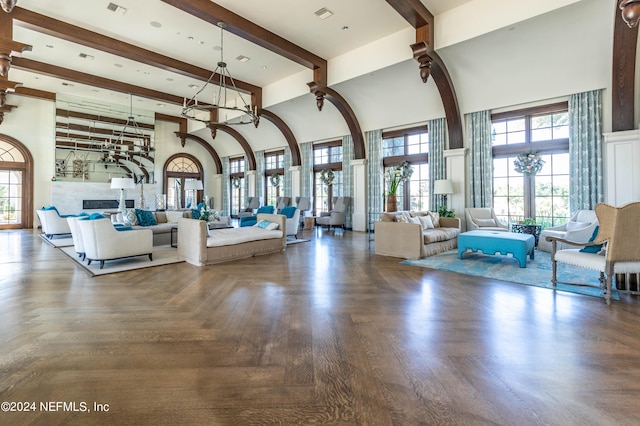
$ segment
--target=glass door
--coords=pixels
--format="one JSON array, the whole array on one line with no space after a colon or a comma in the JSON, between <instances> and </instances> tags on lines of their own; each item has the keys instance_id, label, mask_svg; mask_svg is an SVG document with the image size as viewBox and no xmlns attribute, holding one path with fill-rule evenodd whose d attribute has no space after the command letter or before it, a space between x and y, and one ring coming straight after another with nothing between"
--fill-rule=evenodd
<instances>
[{"instance_id":1,"label":"glass door","mask_svg":"<svg viewBox=\"0 0 640 426\"><path fill-rule=\"evenodd\" d=\"M23 214L22 210L23 202L23 170L0 169L0 229L23 228Z\"/></svg>"}]
</instances>

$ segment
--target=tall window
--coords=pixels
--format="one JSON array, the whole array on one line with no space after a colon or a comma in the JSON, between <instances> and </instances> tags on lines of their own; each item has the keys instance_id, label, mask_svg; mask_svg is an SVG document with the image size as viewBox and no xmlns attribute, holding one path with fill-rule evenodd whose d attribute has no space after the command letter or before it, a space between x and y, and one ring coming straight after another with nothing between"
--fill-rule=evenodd
<instances>
[{"instance_id":1,"label":"tall window","mask_svg":"<svg viewBox=\"0 0 640 426\"><path fill-rule=\"evenodd\" d=\"M492 147L494 169L493 182L494 191L493 204L497 216L507 223L517 222L528 217L536 218L537 223L545 227L556 225L565 222L569 216L569 141L568 108L566 101L556 104L496 114L492 115ZM542 169L535 176L514 171L514 160L522 153L532 151L539 154L544 163Z\"/></svg>"},{"instance_id":2,"label":"tall window","mask_svg":"<svg viewBox=\"0 0 640 426\"><path fill-rule=\"evenodd\" d=\"M188 154L177 154L167 160L165 164L164 179L164 186L167 197L167 208L171 210L190 207L194 204L193 195L193 191L184 190L186 180L203 180L202 166L196 158Z\"/></svg>"},{"instance_id":3,"label":"tall window","mask_svg":"<svg viewBox=\"0 0 640 426\"><path fill-rule=\"evenodd\" d=\"M266 200L265 205L276 206L276 199L284 194L284 150L265 153L265 188Z\"/></svg>"},{"instance_id":4,"label":"tall window","mask_svg":"<svg viewBox=\"0 0 640 426\"><path fill-rule=\"evenodd\" d=\"M399 210L429 210L429 174L428 159L429 137L426 126L419 126L414 128L383 132L383 163L385 170L393 168L406 160L413 168L413 175L407 182L401 183L397 196Z\"/></svg>"},{"instance_id":5,"label":"tall window","mask_svg":"<svg viewBox=\"0 0 640 426\"><path fill-rule=\"evenodd\" d=\"M330 211L333 207L333 197L337 197L343 195L342 162L343 158L342 145L342 141L333 141L314 145L313 149L314 157L314 164L313 168L314 174L314 201L315 215L323 211ZM331 185L326 185L322 180L322 176L329 174L324 170L330 170L333 174L333 181Z\"/></svg>"},{"instance_id":6,"label":"tall window","mask_svg":"<svg viewBox=\"0 0 640 426\"><path fill-rule=\"evenodd\" d=\"M245 202L243 194L244 194L245 180L245 162L244 157L238 157L229 159L230 182L230 199L231 205L230 207L231 215L237 215L240 210L244 208Z\"/></svg>"}]
</instances>

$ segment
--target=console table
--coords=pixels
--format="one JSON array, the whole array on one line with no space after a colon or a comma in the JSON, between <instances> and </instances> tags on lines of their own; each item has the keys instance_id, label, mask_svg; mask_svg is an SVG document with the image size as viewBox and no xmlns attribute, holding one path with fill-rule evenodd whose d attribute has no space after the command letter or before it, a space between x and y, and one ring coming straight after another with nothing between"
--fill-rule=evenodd
<instances>
[{"instance_id":1,"label":"console table","mask_svg":"<svg viewBox=\"0 0 640 426\"><path fill-rule=\"evenodd\" d=\"M538 247L538 243L540 234L542 229L542 225L535 225L515 224L511 224L511 232L517 233L528 234L533 235L535 239L534 243L536 248Z\"/></svg>"}]
</instances>

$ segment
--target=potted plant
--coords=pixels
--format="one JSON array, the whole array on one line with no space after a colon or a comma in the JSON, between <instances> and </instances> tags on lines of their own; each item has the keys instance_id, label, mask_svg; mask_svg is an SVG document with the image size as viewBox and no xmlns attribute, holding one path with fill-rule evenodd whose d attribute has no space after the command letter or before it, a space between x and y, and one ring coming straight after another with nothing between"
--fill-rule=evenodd
<instances>
[{"instance_id":1,"label":"potted plant","mask_svg":"<svg viewBox=\"0 0 640 426\"><path fill-rule=\"evenodd\" d=\"M451 217L451 218L455 217L455 211L454 209L448 210L446 205L441 205L438 209L438 213L440 217Z\"/></svg>"},{"instance_id":2,"label":"potted plant","mask_svg":"<svg viewBox=\"0 0 640 426\"><path fill-rule=\"evenodd\" d=\"M386 211L391 212L397 211L397 193L400 183L409 179L413 173L413 169L407 161L403 161L394 168L385 171L384 176L388 190L386 194L387 196L387 202Z\"/></svg>"}]
</instances>

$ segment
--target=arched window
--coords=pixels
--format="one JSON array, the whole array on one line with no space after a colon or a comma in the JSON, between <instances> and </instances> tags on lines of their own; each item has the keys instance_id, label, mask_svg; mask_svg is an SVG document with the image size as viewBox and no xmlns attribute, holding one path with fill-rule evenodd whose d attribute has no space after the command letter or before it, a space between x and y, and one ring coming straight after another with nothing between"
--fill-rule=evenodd
<instances>
[{"instance_id":1,"label":"arched window","mask_svg":"<svg viewBox=\"0 0 640 426\"><path fill-rule=\"evenodd\" d=\"M193 156L182 152L171 157L165 162L164 173L163 191L167 196L167 209L171 210L195 206L202 197L203 191L197 191L195 201L193 197L192 191L184 191L185 182L191 180L199 180L203 181L203 171L201 163Z\"/></svg>"},{"instance_id":2,"label":"arched window","mask_svg":"<svg viewBox=\"0 0 640 426\"><path fill-rule=\"evenodd\" d=\"M33 191L32 187L33 177L33 159L27 148L18 141L8 136L0 134L0 229L12 229L31 228L33 224Z\"/></svg>"}]
</instances>

